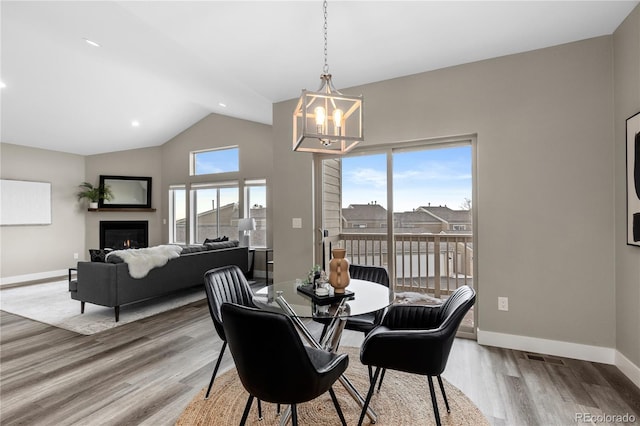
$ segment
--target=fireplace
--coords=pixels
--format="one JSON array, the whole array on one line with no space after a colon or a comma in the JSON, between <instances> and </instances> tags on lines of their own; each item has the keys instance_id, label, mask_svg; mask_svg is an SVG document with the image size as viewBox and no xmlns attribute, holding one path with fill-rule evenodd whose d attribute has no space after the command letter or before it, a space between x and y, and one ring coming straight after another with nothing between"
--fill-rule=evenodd
<instances>
[{"instance_id":1,"label":"fireplace","mask_svg":"<svg viewBox=\"0 0 640 426\"><path fill-rule=\"evenodd\" d=\"M100 248L108 248L116 250L131 248L141 248L148 247L148 221L100 221Z\"/></svg>"}]
</instances>

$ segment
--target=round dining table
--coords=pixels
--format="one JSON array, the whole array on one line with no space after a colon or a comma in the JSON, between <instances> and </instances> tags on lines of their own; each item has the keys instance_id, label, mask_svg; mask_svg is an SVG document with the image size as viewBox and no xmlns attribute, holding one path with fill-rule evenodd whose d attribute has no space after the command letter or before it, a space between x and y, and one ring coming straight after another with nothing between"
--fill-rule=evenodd
<instances>
[{"instance_id":1,"label":"round dining table","mask_svg":"<svg viewBox=\"0 0 640 426\"><path fill-rule=\"evenodd\" d=\"M255 293L253 299L255 305L261 309L285 313L291 318L295 326L309 343L317 348L334 352L338 350L341 336L347 319L352 316L367 314L385 309L393 302L394 296L392 289L374 282L357 279L351 279L348 286L345 290L345 294L335 294L323 296L318 296L312 288L297 281L276 282L268 285ZM316 339L306 326L304 320L322 318L329 321L327 331L320 341ZM343 373L339 380L348 392L360 406L364 407L364 398ZM374 424L378 418L374 410L369 406L367 410L367 415ZM289 416L284 415L280 424Z\"/></svg>"}]
</instances>

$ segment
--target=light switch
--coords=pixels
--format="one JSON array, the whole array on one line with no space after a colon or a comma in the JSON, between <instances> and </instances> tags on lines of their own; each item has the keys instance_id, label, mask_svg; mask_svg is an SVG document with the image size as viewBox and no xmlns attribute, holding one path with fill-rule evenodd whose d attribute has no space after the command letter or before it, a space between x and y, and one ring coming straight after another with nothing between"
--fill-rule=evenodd
<instances>
[{"instance_id":1,"label":"light switch","mask_svg":"<svg viewBox=\"0 0 640 426\"><path fill-rule=\"evenodd\" d=\"M302 219L300 218L293 218L292 221L292 227L295 228L302 228Z\"/></svg>"}]
</instances>

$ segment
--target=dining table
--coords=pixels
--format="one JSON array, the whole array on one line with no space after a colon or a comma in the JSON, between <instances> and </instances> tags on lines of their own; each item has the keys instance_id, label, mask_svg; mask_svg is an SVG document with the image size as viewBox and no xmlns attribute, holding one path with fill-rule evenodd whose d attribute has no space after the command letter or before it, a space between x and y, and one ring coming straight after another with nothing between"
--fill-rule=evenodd
<instances>
[{"instance_id":1,"label":"dining table","mask_svg":"<svg viewBox=\"0 0 640 426\"><path fill-rule=\"evenodd\" d=\"M349 284L344 293L317 294L315 285L309 284L304 284L299 280L277 282L268 285L259 290L254 294L253 301L258 308L283 313L290 317L298 330L308 343L314 347L332 352L338 352L340 341L347 319L352 316L367 314L386 309L394 301L394 295L392 289L380 284L370 281L358 279L350 279ZM339 380L353 399L363 408L365 400L344 373ZM328 324L327 330L321 338L317 339L311 332L305 323L316 319L321 319ZM374 410L369 406L367 410L367 415L374 424L377 420L377 416ZM281 419L281 424L285 424L288 419L287 410Z\"/></svg>"}]
</instances>

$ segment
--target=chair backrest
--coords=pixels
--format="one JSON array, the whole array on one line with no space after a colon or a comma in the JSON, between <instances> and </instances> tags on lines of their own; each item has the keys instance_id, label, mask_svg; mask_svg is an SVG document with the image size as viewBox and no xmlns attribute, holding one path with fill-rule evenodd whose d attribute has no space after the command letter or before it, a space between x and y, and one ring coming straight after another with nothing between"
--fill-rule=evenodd
<instances>
[{"instance_id":1,"label":"chair backrest","mask_svg":"<svg viewBox=\"0 0 640 426\"><path fill-rule=\"evenodd\" d=\"M365 280L375 282L389 287L389 282L390 282L388 273L386 269L382 267L351 264L349 268L350 277L352 278Z\"/></svg>"},{"instance_id":2,"label":"chair backrest","mask_svg":"<svg viewBox=\"0 0 640 426\"><path fill-rule=\"evenodd\" d=\"M226 338L222 323L221 308L222 304L228 302L248 306L255 306L253 302L253 294L249 285L240 268L235 265L231 265L210 270L205 273L204 278L205 289L207 297L210 314L217 332L222 340L226 342Z\"/></svg>"},{"instance_id":3,"label":"chair backrest","mask_svg":"<svg viewBox=\"0 0 640 426\"><path fill-rule=\"evenodd\" d=\"M474 290L470 286L465 285L456 289L450 296L441 306L438 315L438 322L441 328L444 327L454 327L456 331L463 318L475 302L476 295Z\"/></svg>"},{"instance_id":4,"label":"chair backrest","mask_svg":"<svg viewBox=\"0 0 640 426\"><path fill-rule=\"evenodd\" d=\"M311 400L318 396L316 384L319 376L291 319L284 314L247 307L235 304L225 303L221 309L226 336L239 376L245 388L250 394L263 401L290 404L295 404ZM333 356L327 352L322 352L327 357Z\"/></svg>"}]
</instances>

